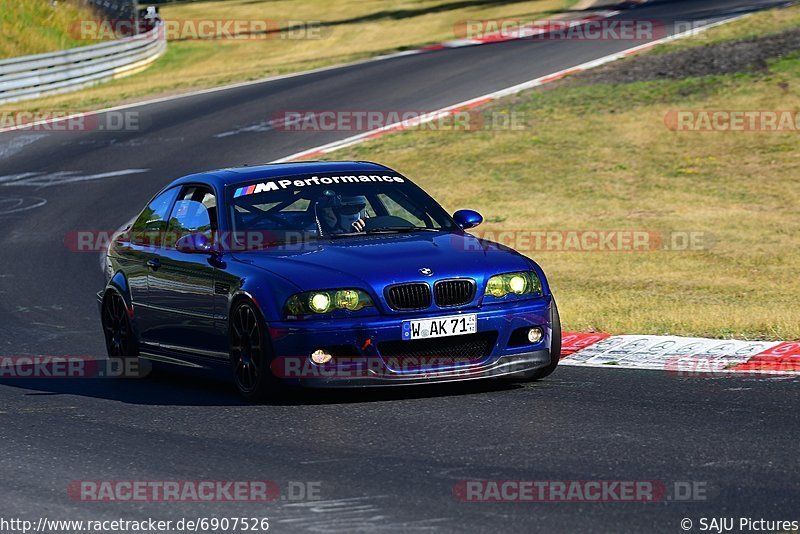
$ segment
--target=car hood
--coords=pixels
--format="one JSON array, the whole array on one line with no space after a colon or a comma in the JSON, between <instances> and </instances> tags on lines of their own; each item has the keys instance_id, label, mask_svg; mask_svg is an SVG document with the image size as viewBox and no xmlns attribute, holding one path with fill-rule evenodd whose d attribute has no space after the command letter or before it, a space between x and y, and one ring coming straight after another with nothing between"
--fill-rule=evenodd
<instances>
[{"instance_id":1,"label":"car hood","mask_svg":"<svg viewBox=\"0 0 800 534\"><path fill-rule=\"evenodd\" d=\"M485 278L494 274L531 269L534 263L513 250L498 244L481 240L467 233L434 233L392 234L354 237L275 247L267 249L233 253L236 259L268 271L292 282L302 290L312 290L351 287L372 288L380 293L386 285L423 280L428 281L456 277L473 277L481 287ZM422 275L420 269L432 270L432 275Z\"/></svg>"}]
</instances>

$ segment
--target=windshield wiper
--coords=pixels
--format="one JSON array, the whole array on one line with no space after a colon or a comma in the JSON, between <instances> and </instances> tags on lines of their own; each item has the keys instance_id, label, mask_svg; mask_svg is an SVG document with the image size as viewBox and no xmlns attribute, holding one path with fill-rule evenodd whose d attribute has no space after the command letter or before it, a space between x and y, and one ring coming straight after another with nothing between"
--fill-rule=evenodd
<instances>
[{"instance_id":1,"label":"windshield wiper","mask_svg":"<svg viewBox=\"0 0 800 534\"><path fill-rule=\"evenodd\" d=\"M328 233L320 235L320 239L333 239L350 237L362 235L366 235L362 232L349 232L347 233Z\"/></svg>"},{"instance_id":2,"label":"windshield wiper","mask_svg":"<svg viewBox=\"0 0 800 534\"><path fill-rule=\"evenodd\" d=\"M364 231L368 234L377 233L390 233L394 232L399 233L406 233L422 231L429 232L438 232L442 229L429 228L425 227L378 227Z\"/></svg>"},{"instance_id":3,"label":"windshield wiper","mask_svg":"<svg viewBox=\"0 0 800 534\"><path fill-rule=\"evenodd\" d=\"M360 236L372 234L393 233L430 232L439 232L443 229L438 229L423 227L379 227L359 232L335 233L327 233L320 236L320 239L336 239Z\"/></svg>"}]
</instances>

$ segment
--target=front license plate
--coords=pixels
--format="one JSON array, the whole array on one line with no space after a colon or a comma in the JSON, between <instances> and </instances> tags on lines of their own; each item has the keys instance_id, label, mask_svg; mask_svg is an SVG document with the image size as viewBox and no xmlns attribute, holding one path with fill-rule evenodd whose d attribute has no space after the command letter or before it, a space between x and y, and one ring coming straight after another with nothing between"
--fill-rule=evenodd
<instances>
[{"instance_id":1,"label":"front license plate","mask_svg":"<svg viewBox=\"0 0 800 534\"><path fill-rule=\"evenodd\" d=\"M402 340L422 339L460 335L477 333L477 314L462 315L403 321L402 326Z\"/></svg>"}]
</instances>

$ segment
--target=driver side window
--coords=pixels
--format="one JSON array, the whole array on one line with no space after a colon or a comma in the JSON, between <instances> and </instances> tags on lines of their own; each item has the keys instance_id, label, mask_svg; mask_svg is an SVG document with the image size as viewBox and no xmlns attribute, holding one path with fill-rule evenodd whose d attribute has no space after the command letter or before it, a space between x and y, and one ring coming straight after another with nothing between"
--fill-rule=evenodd
<instances>
[{"instance_id":1,"label":"driver side window","mask_svg":"<svg viewBox=\"0 0 800 534\"><path fill-rule=\"evenodd\" d=\"M210 189L199 186L188 186L182 190L173 208L168 225L168 242L164 245L173 248L176 242L183 236L194 233L204 233L209 241L213 241L218 228L216 215L217 209L216 197Z\"/></svg>"}]
</instances>

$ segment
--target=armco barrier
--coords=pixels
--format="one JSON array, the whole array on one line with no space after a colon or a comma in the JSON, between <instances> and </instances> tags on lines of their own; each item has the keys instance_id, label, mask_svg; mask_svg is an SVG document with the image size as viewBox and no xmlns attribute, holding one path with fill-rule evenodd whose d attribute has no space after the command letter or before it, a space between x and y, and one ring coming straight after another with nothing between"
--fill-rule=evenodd
<instances>
[{"instance_id":1,"label":"armco barrier","mask_svg":"<svg viewBox=\"0 0 800 534\"><path fill-rule=\"evenodd\" d=\"M8 103L76 90L104 81L135 73L147 66L165 52L167 44L161 27L157 27L150 31L131 37L90 46L49 53L12 58L0 61L0 104Z\"/></svg>"}]
</instances>

